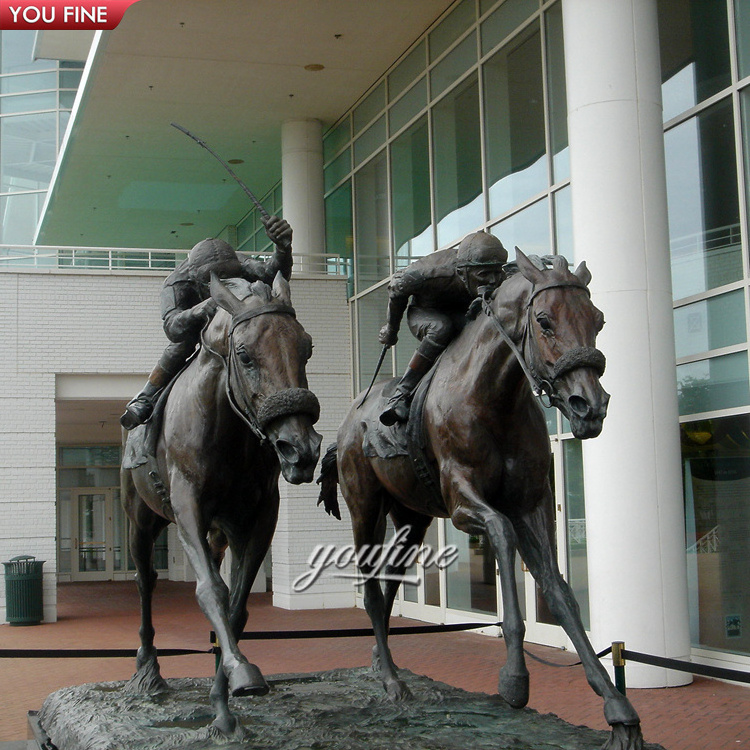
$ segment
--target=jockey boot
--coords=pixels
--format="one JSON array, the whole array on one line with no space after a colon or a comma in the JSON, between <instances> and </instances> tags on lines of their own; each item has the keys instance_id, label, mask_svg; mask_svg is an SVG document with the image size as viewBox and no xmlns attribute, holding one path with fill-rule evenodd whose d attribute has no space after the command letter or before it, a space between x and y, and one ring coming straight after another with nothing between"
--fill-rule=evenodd
<instances>
[{"instance_id":1,"label":"jockey boot","mask_svg":"<svg viewBox=\"0 0 750 750\"><path fill-rule=\"evenodd\" d=\"M141 392L127 404L125 411L120 418L120 423L125 429L130 430L141 424L144 424L150 417L153 412L155 405L156 397L162 389L148 381Z\"/></svg>"},{"instance_id":2,"label":"jockey boot","mask_svg":"<svg viewBox=\"0 0 750 750\"><path fill-rule=\"evenodd\" d=\"M146 384L140 393L129 402L124 413L120 418L121 425L127 430L131 430L137 426L146 422L153 412L158 394L170 381L172 376L159 362L150 375Z\"/></svg>"},{"instance_id":3,"label":"jockey boot","mask_svg":"<svg viewBox=\"0 0 750 750\"><path fill-rule=\"evenodd\" d=\"M412 357L404 374L397 385L394 392L388 400L386 409L381 413L379 418L382 424L391 426L398 422L404 423L408 420L411 402L414 392L422 378L430 369L436 357L428 357L418 349Z\"/></svg>"}]
</instances>

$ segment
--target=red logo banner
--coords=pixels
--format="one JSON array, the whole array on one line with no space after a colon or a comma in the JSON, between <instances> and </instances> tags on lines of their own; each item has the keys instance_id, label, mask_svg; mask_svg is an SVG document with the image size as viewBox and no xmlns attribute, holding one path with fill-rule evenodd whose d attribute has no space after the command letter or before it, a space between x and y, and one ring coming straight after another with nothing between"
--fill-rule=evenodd
<instances>
[{"instance_id":1,"label":"red logo banner","mask_svg":"<svg viewBox=\"0 0 750 750\"><path fill-rule=\"evenodd\" d=\"M138 0L36 0L0 0L0 30L112 30L118 25L127 9Z\"/></svg>"}]
</instances>

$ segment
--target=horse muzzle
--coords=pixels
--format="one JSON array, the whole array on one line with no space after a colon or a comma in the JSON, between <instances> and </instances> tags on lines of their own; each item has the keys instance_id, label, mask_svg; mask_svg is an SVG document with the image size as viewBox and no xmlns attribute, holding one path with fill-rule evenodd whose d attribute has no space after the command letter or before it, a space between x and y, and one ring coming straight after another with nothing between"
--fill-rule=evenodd
<instances>
[{"instance_id":1,"label":"horse muzzle","mask_svg":"<svg viewBox=\"0 0 750 750\"><path fill-rule=\"evenodd\" d=\"M319 456L322 436L314 430L313 425L318 420L320 409L317 397L308 389L300 388L293 388L273 394L264 401L258 412L258 420L262 428L266 433L279 459L281 470L285 480L293 484L307 483L312 481Z\"/></svg>"}]
</instances>

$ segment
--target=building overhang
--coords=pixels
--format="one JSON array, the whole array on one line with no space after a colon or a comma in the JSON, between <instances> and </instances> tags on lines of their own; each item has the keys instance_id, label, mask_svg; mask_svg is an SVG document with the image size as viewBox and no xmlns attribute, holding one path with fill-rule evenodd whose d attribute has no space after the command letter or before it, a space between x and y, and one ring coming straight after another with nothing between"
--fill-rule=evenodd
<instances>
[{"instance_id":1,"label":"building overhang","mask_svg":"<svg viewBox=\"0 0 750 750\"><path fill-rule=\"evenodd\" d=\"M214 158L169 124L175 121L205 139L226 160L243 160L231 168L259 197L274 186L281 174L281 125L287 120L318 118L326 128L335 123L445 10L453 0L370 0L364 3L345 0L224 0L220 4L203 0L140 0L129 8L117 29L96 35L38 230L36 243L47 245L184 248L236 221L251 208L247 197ZM51 36L38 42L38 54L57 55L62 43Z\"/></svg>"}]
</instances>

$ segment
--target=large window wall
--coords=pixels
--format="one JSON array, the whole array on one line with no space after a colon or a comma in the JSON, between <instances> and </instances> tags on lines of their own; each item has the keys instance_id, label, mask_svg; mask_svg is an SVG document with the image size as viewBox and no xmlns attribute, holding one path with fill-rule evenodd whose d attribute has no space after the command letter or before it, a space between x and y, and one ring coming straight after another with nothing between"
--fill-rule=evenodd
<instances>
[{"instance_id":1,"label":"large window wall","mask_svg":"<svg viewBox=\"0 0 750 750\"><path fill-rule=\"evenodd\" d=\"M0 31L0 244L32 245L37 224L51 179L61 141L65 132L82 72L83 63L32 59L36 31Z\"/></svg>"},{"instance_id":2,"label":"large window wall","mask_svg":"<svg viewBox=\"0 0 750 750\"><path fill-rule=\"evenodd\" d=\"M324 137L327 250L353 256L350 295L354 349L355 391L366 387L373 375L380 351L377 334L385 319L388 280L393 272L433 251L456 245L467 233L483 229L497 235L512 254L516 244L529 254L565 253L573 262L561 2L539 0L462 0L454 4ZM419 605L421 615L444 619L454 613L472 612L493 621L501 614L495 564L484 538L465 536L443 520L430 527L428 543L458 545L458 562L446 571L423 570L421 587L405 587L401 597L404 611ZM555 409L548 411L548 423L553 440L555 500L560 564L577 592L587 619L586 542L581 450ZM530 576L518 562L516 574L528 623L542 628L531 636L554 643L552 620ZM381 370L381 377L401 373L417 344L405 330Z\"/></svg>"},{"instance_id":3,"label":"large window wall","mask_svg":"<svg viewBox=\"0 0 750 750\"><path fill-rule=\"evenodd\" d=\"M750 560L750 388L748 382L748 191L750 166L750 12L745 0L659 0L659 13L674 310L678 392L681 426L692 644L697 648L750 656L750 582L746 574Z\"/></svg>"}]
</instances>

